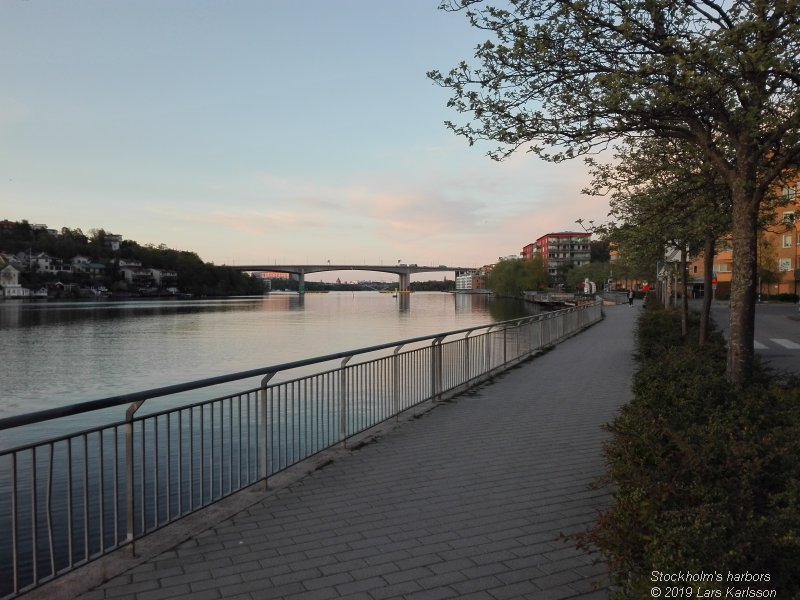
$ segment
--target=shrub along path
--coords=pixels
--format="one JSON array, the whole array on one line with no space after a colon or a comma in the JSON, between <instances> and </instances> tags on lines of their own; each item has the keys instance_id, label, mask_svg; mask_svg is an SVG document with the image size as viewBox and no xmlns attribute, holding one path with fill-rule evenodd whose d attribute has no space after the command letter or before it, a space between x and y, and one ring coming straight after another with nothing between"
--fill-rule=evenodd
<instances>
[{"instance_id":1,"label":"shrub along path","mask_svg":"<svg viewBox=\"0 0 800 600\"><path fill-rule=\"evenodd\" d=\"M147 600L163 598L224 599L408 599L606 598L605 567L561 537L584 530L610 497L588 485L605 471L600 448L608 436L601 428L630 397L634 321L639 309L620 306L607 308L605 320L491 383L442 405L285 488L272 493L248 509L80 597L86 600L105 598Z\"/></svg>"}]
</instances>

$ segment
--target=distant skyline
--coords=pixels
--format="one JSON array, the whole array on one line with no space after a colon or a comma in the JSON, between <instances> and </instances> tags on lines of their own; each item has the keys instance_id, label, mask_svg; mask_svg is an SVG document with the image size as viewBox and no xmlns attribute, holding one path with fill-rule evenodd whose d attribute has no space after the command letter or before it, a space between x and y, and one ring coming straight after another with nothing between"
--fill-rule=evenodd
<instances>
[{"instance_id":1,"label":"distant skyline","mask_svg":"<svg viewBox=\"0 0 800 600\"><path fill-rule=\"evenodd\" d=\"M168 2L5 0L0 11L0 219L27 220L55 227L102 228L136 241L192 251L217 264L325 262L364 264L416 263L479 266L514 253L548 231L580 230L576 219L605 221L608 202L579 194L590 179L581 160L554 165L521 153L499 164L484 156L490 145L473 147L444 128L443 121L461 117L446 107L449 94L426 79L428 69L449 70L487 36L471 27L463 15L437 11L437 1L375 2L352 0L302 2L173 0Z\"/></svg>"}]
</instances>

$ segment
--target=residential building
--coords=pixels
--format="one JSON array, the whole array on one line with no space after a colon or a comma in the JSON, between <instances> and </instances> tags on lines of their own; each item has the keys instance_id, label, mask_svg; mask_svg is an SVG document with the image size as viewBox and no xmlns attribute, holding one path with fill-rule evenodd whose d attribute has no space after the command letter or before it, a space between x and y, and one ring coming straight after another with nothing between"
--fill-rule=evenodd
<instances>
[{"instance_id":1,"label":"residential building","mask_svg":"<svg viewBox=\"0 0 800 600\"><path fill-rule=\"evenodd\" d=\"M463 291L482 290L486 290L486 275L476 270L471 270L469 271L464 271L456 272L455 276L456 291L465 292Z\"/></svg>"},{"instance_id":2,"label":"residential building","mask_svg":"<svg viewBox=\"0 0 800 600\"><path fill-rule=\"evenodd\" d=\"M85 267L92 262L91 258L81 255L75 255L71 260L72 267L73 271L78 272L84 272Z\"/></svg>"},{"instance_id":3,"label":"residential building","mask_svg":"<svg viewBox=\"0 0 800 600\"><path fill-rule=\"evenodd\" d=\"M544 267L551 279L556 279L561 271L565 271L572 267L587 264L591 261L590 235L585 232L557 232L546 234L522 249L521 256L526 259L532 259L534 255L541 255Z\"/></svg>"},{"instance_id":4,"label":"residential building","mask_svg":"<svg viewBox=\"0 0 800 600\"><path fill-rule=\"evenodd\" d=\"M177 272L164 269L150 269L153 280L157 287L163 288L176 286L178 276Z\"/></svg>"},{"instance_id":5,"label":"residential building","mask_svg":"<svg viewBox=\"0 0 800 600\"><path fill-rule=\"evenodd\" d=\"M129 267L141 267L142 265L141 261L138 260L121 258L118 261L118 268Z\"/></svg>"},{"instance_id":6,"label":"residential building","mask_svg":"<svg viewBox=\"0 0 800 600\"><path fill-rule=\"evenodd\" d=\"M106 266L104 264L95 262L90 262L82 265L83 272L88 273L92 279L96 279L105 275Z\"/></svg>"},{"instance_id":7,"label":"residential building","mask_svg":"<svg viewBox=\"0 0 800 600\"><path fill-rule=\"evenodd\" d=\"M119 270L126 282L136 287L152 287L155 282L151 269L139 267L124 267Z\"/></svg>"},{"instance_id":8,"label":"residential building","mask_svg":"<svg viewBox=\"0 0 800 600\"><path fill-rule=\"evenodd\" d=\"M34 231L43 231L53 236L57 236L60 234L57 230L50 228L45 224L32 224L31 227Z\"/></svg>"},{"instance_id":9,"label":"residential building","mask_svg":"<svg viewBox=\"0 0 800 600\"><path fill-rule=\"evenodd\" d=\"M775 209L771 222L761 233L762 238L759 245L767 260L775 263L766 265L778 274L779 281L760 284L759 293L772 295L779 294L798 294L800 290L800 181L796 185L783 188L782 194L787 204ZM728 298L732 276L734 256L729 240L721 240L717 245L713 263L713 274L717 280L717 298ZM689 264L689 280L693 288L702 294L703 272L703 258L701 254Z\"/></svg>"},{"instance_id":10,"label":"residential building","mask_svg":"<svg viewBox=\"0 0 800 600\"><path fill-rule=\"evenodd\" d=\"M521 257L526 260L532 260L534 256L538 249L535 243L532 242L523 247L522 251L520 253Z\"/></svg>"},{"instance_id":11,"label":"residential building","mask_svg":"<svg viewBox=\"0 0 800 600\"><path fill-rule=\"evenodd\" d=\"M105 237L105 245L111 248L112 251L116 251L119 250L120 245L123 240L123 235L107 233Z\"/></svg>"},{"instance_id":12,"label":"residential building","mask_svg":"<svg viewBox=\"0 0 800 600\"><path fill-rule=\"evenodd\" d=\"M792 293L796 295L800 292L800 193L800 184L791 188L784 188L784 193L791 202L786 206L777 209L775 215L775 225L769 228L765 235L771 242L772 248L775 252L776 265L780 280L767 292L773 294Z\"/></svg>"},{"instance_id":13,"label":"residential building","mask_svg":"<svg viewBox=\"0 0 800 600\"><path fill-rule=\"evenodd\" d=\"M7 298L25 298L30 296L30 290L24 287L19 284L19 275L20 271L12 265L8 264L0 269L0 296Z\"/></svg>"},{"instance_id":14,"label":"residential building","mask_svg":"<svg viewBox=\"0 0 800 600\"><path fill-rule=\"evenodd\" d=\"M28 255L25 253L24 260L18 255L7 253L0 253L0 268L1 268L8 264L14 265L17 269L17 270L22 271L26 270L28 263Z\"/></svg>"},{"instance_id":15,"label":"residential building","mask_svg":"<svg viewBox=\"0 0 800 600\"><path fill-rule=\"evenodd\" d=\"M36 255L30 256L30 269L43 273L51 273L53 274L64 271L71 271L73 267L69 264L64 264L64 262L43 252Z\"/></svg>"}]
</instances>

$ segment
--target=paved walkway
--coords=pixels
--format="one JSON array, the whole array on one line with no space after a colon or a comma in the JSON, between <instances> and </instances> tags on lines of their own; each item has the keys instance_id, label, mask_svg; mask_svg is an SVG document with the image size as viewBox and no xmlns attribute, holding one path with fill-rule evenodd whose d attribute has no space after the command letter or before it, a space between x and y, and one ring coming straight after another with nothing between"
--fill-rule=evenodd
<instances>
[{"instance_id":1,"label":"paved walkway","mask_svg":"<svg viewBox=\"0 0 800 600\"><path fill-rule=\"evenodd\" d=\"M587 486L604 471L600 448L606 436L601 427L629 397L633 327L638 308L607 307L605 320L542 356L511 371L491 383L434 409L287 487L273 493L250 508L80 597L84 599L157 600L162 598L323 600L335 597L361 600L414 599L605 598L603 568L561 537L583 530L609 498Z\"/></svg>"}]
</instances>

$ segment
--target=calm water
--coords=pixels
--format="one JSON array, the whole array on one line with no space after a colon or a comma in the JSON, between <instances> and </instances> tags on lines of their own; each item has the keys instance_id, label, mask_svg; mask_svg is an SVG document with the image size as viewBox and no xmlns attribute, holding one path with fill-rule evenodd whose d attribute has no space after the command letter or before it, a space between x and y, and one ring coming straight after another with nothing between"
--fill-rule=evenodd
<instances>
[{"instance_id":1,"label":"calm water","mask_svg":"<svg viewBox=\"0 0 800 600\"><path fill-rule=\"evenodd\" d=\"M8 301L0 303L0 417L220 375L408 338L523 316L523 306L495 301L482 296L419 292L403 299L373 292L336 292L327 294L287 295L211 300L44 302Z\"/></svg>"}]
</instances>

